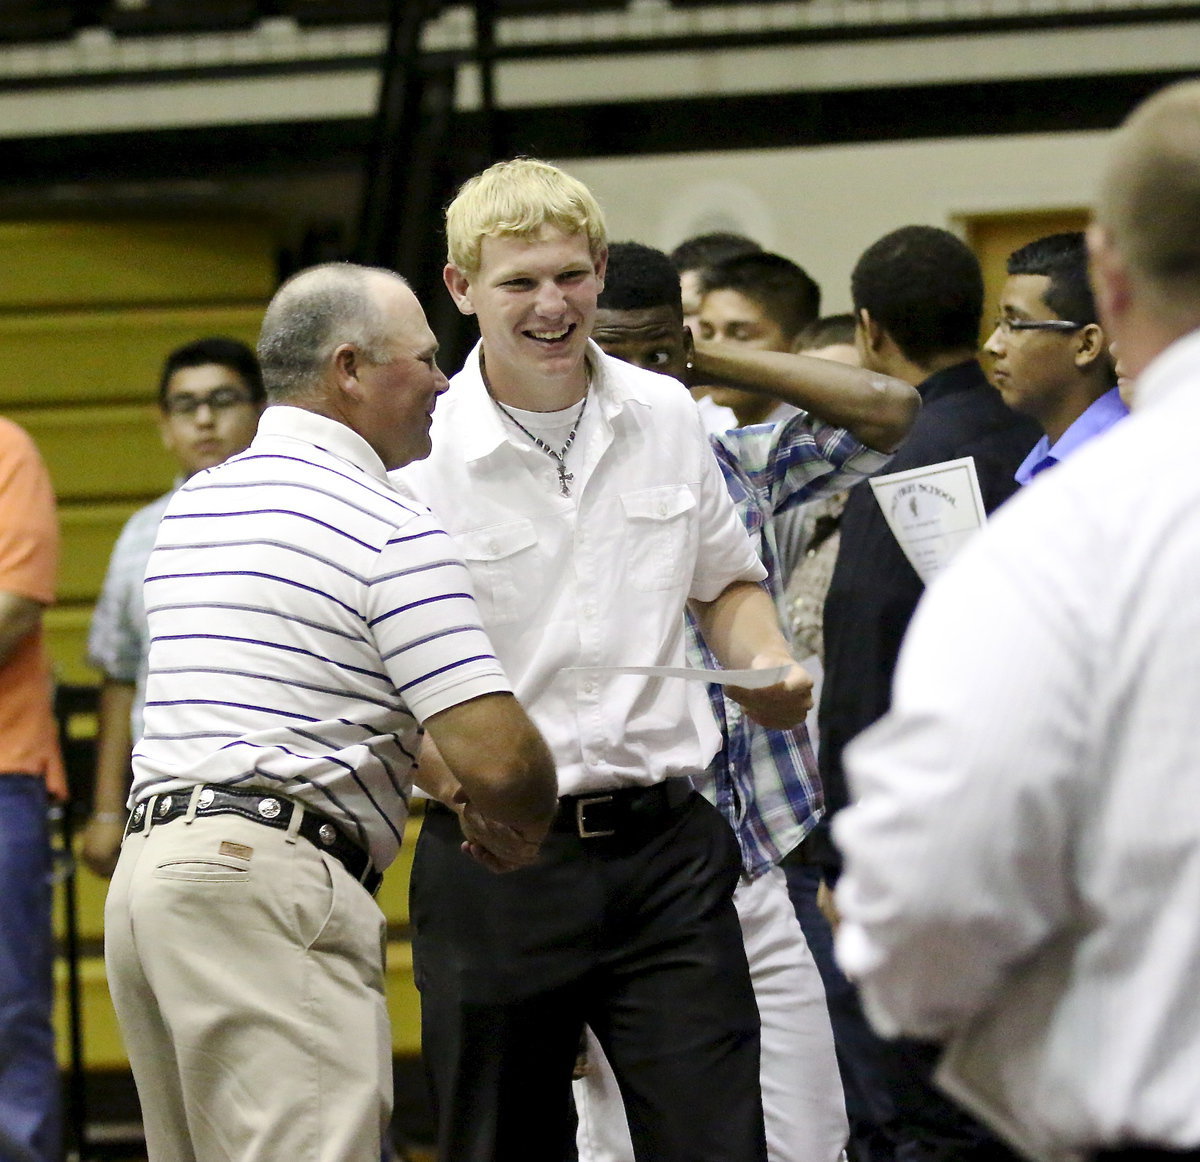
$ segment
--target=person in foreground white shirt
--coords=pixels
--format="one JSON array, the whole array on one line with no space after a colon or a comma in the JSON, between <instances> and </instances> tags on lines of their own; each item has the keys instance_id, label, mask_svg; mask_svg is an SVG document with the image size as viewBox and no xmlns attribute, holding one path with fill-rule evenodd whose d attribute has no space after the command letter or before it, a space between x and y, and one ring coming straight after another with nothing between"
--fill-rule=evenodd
<instances>
[{"instance_id":1,"label":"person in foreground white shirt","mask_svg":"<svg viewBox=\"0 0 1200 1162\"><path fill-rule=\"evenodd\" d=\"M938 1082L1034 1159L1200 1157L1200 803L1200 764L1194 743L1200 679L1195 643L1200 639L1200 467L1195 434L1200 428L1200 82L1166 89L1136 111L1118 134L1089 240L1098 305L1137 384L1135 414L1014 500L931 588L904 643L891 714L851 746L848 765L855 803L834 825L848 867L837 894L843 915L837 951L880 1031L945 1041Z\"/></svg>"}]
</instances>

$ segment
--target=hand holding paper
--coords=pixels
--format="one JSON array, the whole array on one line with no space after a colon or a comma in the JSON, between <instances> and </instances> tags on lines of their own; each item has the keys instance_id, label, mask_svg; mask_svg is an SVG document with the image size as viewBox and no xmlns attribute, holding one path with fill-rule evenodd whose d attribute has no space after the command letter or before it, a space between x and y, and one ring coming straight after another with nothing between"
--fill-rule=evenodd
<instances>
[{"instance_id":1,"label":"hand holding paper","mask_svg":"<svg viewBox=\"0 0 1200 1162\"><path fill-rule=\"evenodd\" d=\"M724 686L729 697L740 704L751 719L770 729L786 729L800 724L812 707L813 680L801 665L790 659L775 654L754 659L751 668L736 670L654 666L575 667L577 673L630 674L705 682Z\"/></svg>"},{"instance_id":2,"label":"hand holding paper","mask_svg":"<svg viewBox=\"0 0 1200 1162\"><path fill-rule=\"evenodd\" d=\"M778 656L754 658L751 673L781 673L779 680L770 685L755 688L727 685L725 691L727 696L740 704L749 718L769 729L786 729L800 725L813 705L813 682L807 672L797 662L791 661L782 667Z\"/></svg>"}]
</instances>

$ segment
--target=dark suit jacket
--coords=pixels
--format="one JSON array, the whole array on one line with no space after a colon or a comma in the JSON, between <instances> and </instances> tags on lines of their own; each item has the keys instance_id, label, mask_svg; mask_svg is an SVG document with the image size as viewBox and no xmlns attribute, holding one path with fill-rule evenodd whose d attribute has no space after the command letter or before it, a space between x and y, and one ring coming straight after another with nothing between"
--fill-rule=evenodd
<instances>
[{"instance_id":1,"label":"dark suit jacket","mask_svg":"<svg viewBox=\"0 0 1200 1162\"><path fill-rule=\"evenodd\" d=\"M868 483L862 482L851 491L842 520L839 552L824 608L825 676L819 712L821 773L829 815L848 802L842 764L842 749L861 731L883 716L890 704L892 678L903 635L924 588L887 525ZM909 434L884 471L890 473L973 455L984 505L989 513L1018 488L1012 475L1042 433L1034 423L1007 408L974 359L931 375L919 388L923 405Z\"/></svg>"}]
</instances>

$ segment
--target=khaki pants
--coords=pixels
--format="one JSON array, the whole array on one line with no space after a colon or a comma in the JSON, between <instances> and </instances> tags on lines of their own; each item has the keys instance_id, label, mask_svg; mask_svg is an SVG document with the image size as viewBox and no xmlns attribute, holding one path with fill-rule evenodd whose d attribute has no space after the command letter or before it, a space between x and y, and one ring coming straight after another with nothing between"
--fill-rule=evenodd
<instances>
[{"instance_id":1,"label":"khaki pants","mask_svg":"<svg viewBox=\"0 0 1200 1162\"><path fill-rule=\"evenodd\" d=\"M391 1108L391 1042L383 989L384 919L370 895L335 861L302 838L232 815L177 820L127 835L110 889L105 914L108 979L141 1101L150 1162L378 1162Z\"/></svg>"}]
</instances>

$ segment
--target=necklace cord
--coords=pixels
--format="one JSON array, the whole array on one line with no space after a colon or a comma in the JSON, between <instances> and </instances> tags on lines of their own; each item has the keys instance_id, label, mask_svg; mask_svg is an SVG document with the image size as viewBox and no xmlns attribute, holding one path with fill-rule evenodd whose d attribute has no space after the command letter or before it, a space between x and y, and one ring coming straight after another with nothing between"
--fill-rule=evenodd
<instances>
[{"instance_id":1,"label":"necklace cord","mask_svg":"<svg viewBox=\"0 0 1200 1162\"><path fill-rule=\"evenodd\" d=\"M485 388L492 401L511 422L541 450L555 461L559 478L560 492L562 496L570 496L569 484L574 478L574 474L566 471L565 458L576 437L583 414L590 394L591 378L589 368L587 387L570 431L560 451L556 451L544 441L524 426L512 413L509 408L496 398L481 360L481 371Z\"/></svg>"}]
</instances>

